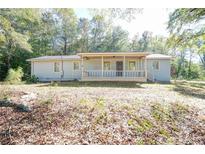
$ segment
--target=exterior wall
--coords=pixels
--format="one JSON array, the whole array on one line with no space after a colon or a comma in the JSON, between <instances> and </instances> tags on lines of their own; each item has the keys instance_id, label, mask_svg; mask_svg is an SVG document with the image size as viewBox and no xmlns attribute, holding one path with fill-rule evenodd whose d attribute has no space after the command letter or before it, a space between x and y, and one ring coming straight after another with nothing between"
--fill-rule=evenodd
<instances>
[{"instance_id":1,"label":"exterior wall","mask_svg":"<svg viewBox=\"0 0 205 154\"><path fill-rule=\"evenodd\" d=\"M31 62L31 76L34 75L34 62Z\"/></svg>"},{"instance_id":2,"label":"exterior wall","mask_svg":"<svg viewBox=\"0 0 205 154\"><path fill-rule=\"evenodd\" d=\"M61 72L54 72L54 62L60 62L60 69L62 66L61 61L36 61L31 63L33 63L32 67L33 71L33 73L32 74L38 77L40 81L46 81L57 80L61 80ZM80 66L80 70L74 70L73 67L73 62L75 61L65 61L63 62L64 74L64 78L63 76L62 80L69 80L80 79L81 77L81 68ZM79 63L81 62L79 61L78 61Z\"/></svg>"},{"instance_id":3,"label":"exterior wall","mask_svg":"<svg viewBox=\"0 0 205 154\"><path fill-rule=\"evenodd\" d=\"M170 60L162 59L148 59L147 61L148 77L149 80L155 81L170 82L171 75L170 74ZM152 65L154 61L159 61L159 70L154 70L152 66Z\"/></svg>"}]
</instances>

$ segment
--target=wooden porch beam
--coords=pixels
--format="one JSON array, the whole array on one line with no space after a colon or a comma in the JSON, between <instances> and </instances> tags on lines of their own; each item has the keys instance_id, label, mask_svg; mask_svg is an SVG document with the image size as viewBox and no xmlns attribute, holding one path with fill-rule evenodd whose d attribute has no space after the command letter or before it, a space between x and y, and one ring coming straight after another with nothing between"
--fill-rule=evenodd
<instances>
[{"instance_id":1,"label":"wooden porch beam","mask_svg":"<svg viewBox=\"0 0 205 154\"><path fill-rule=\"evenodd\" d=\"M104 60L102 55L102 60L101 58L102 62L101 60L102 66L101 64L102 68L102 76L103 78L103 74L104 70L103 71L104 67L103 64L104 66L103 62Z\"/></svg>"},{"instance_id":2,"label":"wooden porch beam","mask_svg":"<svg viewBox=\"0 0 205 154\"><path fill-rule=\"evenodd\" d=\"M125 55L123 58L123 75L125 78Z\"/></svg>"},{"instance_id":3,"label":"wooden porch beam","mask_svg":"<svg viewBox=\"0 0 205 154\"><path fill-rule=\"evenodd\" d=\"M83 57L82 55L81 64L81 69L82 73L81 71L82 75L82 79L84 75L83 71L84 73L84 66L83 61Z\"/></svg>"}]
</instances>

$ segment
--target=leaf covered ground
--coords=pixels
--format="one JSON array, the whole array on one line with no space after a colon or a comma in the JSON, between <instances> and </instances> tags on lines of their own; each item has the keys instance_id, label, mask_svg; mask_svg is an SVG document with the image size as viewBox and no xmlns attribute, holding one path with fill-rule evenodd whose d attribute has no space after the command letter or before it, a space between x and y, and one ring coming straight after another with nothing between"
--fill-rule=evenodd
<instances>
[{"instance_id":1,"label":"leaf covered ground","mask_svg":"<svg viewBox=\"0 0 205 154\"><path fill-rule=\"evenodd\" d=\"M205 144L205 82L191 82L183 81L170 84L144 84L134 83L86 82L73 82L45 84L23 85L0 85L0 100L6 99L17 103L21 103L29 107L33 111L29 112L19 112L10 107L0 107L0 144Z\"/></svg>"}]
</instances>

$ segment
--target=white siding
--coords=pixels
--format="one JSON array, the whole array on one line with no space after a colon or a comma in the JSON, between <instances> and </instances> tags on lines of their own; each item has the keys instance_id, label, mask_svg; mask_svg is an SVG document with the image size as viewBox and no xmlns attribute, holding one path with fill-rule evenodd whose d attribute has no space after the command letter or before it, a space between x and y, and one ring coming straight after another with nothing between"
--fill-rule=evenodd
<instances>
[{"instance_id":1,"label":"white siding","mask_svg":"<svg viewBox=\"0 0 205 154\"><path fill-rule=\"evenodd\" d=\"M151 80L158 81L170 82L171 75L170 74L170 66L171 68L170 60L160 59L156 60L158 59L153 60L149 59L147 61L148 76L149 78L147 79ZM154 61L159 61L159 70L154 70L152 66L153 62Z\"/></svg>"},{"instance_id":2,"label":"white siding","mask_svg":"<svg viewBox=\"0 0 205 154\"><path fill-rule=\"evenodd\" d=\"M40 81L60 80L62 72L54 72L54 62L60 62L60 69L62 65L62 62L60 61L35 61L37 62L33 62L33 74L38 77ZM69 80L80 79L81 77L81 70L73 70L73 62L75 61L63 61L64 74L64 78L63 76L62 80Z\"/></svg>"}]
</instances>

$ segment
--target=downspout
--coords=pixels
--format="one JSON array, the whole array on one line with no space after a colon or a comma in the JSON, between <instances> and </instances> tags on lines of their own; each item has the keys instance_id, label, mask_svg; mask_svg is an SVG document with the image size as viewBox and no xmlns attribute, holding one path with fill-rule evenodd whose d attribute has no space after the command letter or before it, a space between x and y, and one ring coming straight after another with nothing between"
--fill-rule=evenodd
<instances>
[{"instance_id":1,"label":"downspout","mask_svg":"<svg viewBox=\"0 0 205 154\"><path fill-rule=\"evenodd\" d=\"M148 79L147 70L147 60L145 56L145 66L144 64L145 71L145 73L146 83Z\"/></svg>"},{"instance_id":2,"label":"downspout","mask_svg":"<svg viewBox=\"0 0 205 154\"><path fill-rule=\"evenodd\" d=\"M64 77L64 67L63 66L64 62L63 64L62 52L61 53L61 71L62 69L61 78L61 82Z\"/></svg>"}]
</instances>

